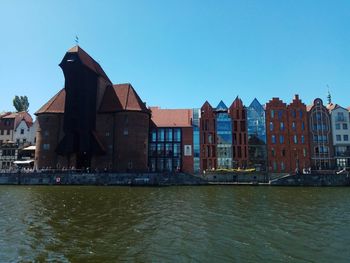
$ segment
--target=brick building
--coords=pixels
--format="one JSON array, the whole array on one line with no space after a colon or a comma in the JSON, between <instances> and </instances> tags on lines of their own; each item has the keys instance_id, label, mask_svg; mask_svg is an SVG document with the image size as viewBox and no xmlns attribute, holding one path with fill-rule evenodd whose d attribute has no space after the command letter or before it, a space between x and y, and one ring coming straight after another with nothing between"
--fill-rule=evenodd
<instances>
[{"instance_id":1,"label":"brick building","mask_svg":"<svg viewBox=\"0 0 350 263\"><path fill-rule=\"evenodd\" d=\"M80 47L76 46L68 50L60 65L65 77L65 86L58 93L36 112L38 123L36 149L36 165L39 169L44 167L59 168L67 167L96 169L100 170L109 169L116 171L148 171L148 144L150 112L130 84L113 85L99 64Z\"/></svg>"},{"instance_id":2,"label":"brick building","mask_svg":"<svg viewBox=\"0 0 350 263\"><path fill-rule=\"evenodd\" d=\"M233 122L233 133L232 131L233 139L232 138L233 145L232 153L233 157L233 168L239 168L237 167L243 168L248 166L248 144L247 123L247 119L246 110L241 99L237 97L231 105L229 109L229 113Z\"/></svg>"},{"instance_id":3,"label":"brick building","mask_svg":"<svg viewBox=\"0 0 350 263\"><path fill-rule=\"evenodd\" d=\"M278 98L272 98L266 105L266 116L267 138L268 159L269 165L269 171L274 172L287 172L291 171L290 160L289 129L288 128L288 116L287 105Z\"/></svg>"},{"instance_id":4,"label":"brick building","mask_svg":"<svg viewBox=\"0 0 350 263\"><path fill-rule=\"evenodd\" d=\"M194 173L194 167L193 134L192 119L193 111L190 109L162 109L158 107L150 107L152 118L151 117L149 144L149 163L150 171L166 172L179 171L190 173Z\"/></svg>"},{"instance_id":5,"label":"brick building","mask_svg":"<svg viewBox=\"0 0 350 263\"><path fill-rule=\"evenodd\" d=\"M201 108L200 127L200 171L215 169L217 168L216 149L216 118L214 110L207 100Z\"/></svg>"},{"instance_id":6,"label":"brick building","mask_svg":"<svg viewBox=\"0 0 350 263\"><path fill-rule=\"evenodd\" d=\"M293 101L288 105L279 99L275 97L266 104L266 115L267 141L269 168L269 172L294 172L298 170L301 171L310 167L309 131L306 105L300 100L298 95L295 95Z\"/></svg>"}]
</instances>

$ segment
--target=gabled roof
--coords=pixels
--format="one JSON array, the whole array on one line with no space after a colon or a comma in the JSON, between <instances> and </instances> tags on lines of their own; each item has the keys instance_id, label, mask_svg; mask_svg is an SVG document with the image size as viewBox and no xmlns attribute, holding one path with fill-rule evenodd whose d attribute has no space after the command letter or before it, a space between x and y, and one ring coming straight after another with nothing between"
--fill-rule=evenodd
<instances>
[{"instance_id":1,"label":"gabled roof","mask_svg":"<svg viewBox=\"0 0 350 263\"><path fill-rule=\"evenodd\" d=\"M64 87L45 104L34 114L36 115L44 113L64 113L65 105L65 95L66 93Z\"/></svg>"},{"instance_id":2,"label":"gabled roof","mask_svg":"<svg viewBox=\"0 0 350 263\"><path fill-rule=\"evenodd\" d=\"M348 109L343 107L338 104L335 104L331 103L327 105L326 108L330 111L328 112L332 112L334 110L339 108L347 111Z\"/></svg>"},{"instance_id":3,"label":"gabled roof","mask_svg":"<svg viewBox=\"0 0 350 263\"><path fill-rule=\"evenodd\" d=\"M244 106L242 100L237 96L236 98L231 105L230 108L243 108Z\"/></svg>"},{"instance_id":4,"label":"gabled roof","mask_svg":"<svg viewBox=\"0 0 350 263\"><path fill-rule=\"evenodd\" d=\"M205 107L207 107L211 109L212 109L212 108L211 104L207 101L204 101L206 102L202 105L201 109Z\"/></svg>"},{"instance_id":5,"label":"gabled roof","mask_svg":"<svg viewBox=\"0 0 350 263\"><path fill-rule=\"evenodd\" d=\"M191 127L192 125L191 121L192 117L192 109L162 109L158 107L150 107L151 112L152 116L151 120L152 120L154 124L158 127Z\"/></svg>"},{"instance_id":6,"label":"gabled roof","mask_svg":"<svg viewBox=\"0 0 350 263\"><path fill-rule=\"evenodd\" d=\"M228 108L227 107L223 101L221 100L215 109L217 111L227 111Z\"/></svg>"},{"instance_id":7,"label":"gabled roof","mask_svg":"<svg viewBox=\"0 0 350 263\"><path fill-rule=\"evenodd\" d=\"M76 53L81 61L83 65L87 67L93 71L98 75L101 76L111 84L113 84L112 83L102 68L99 63L94 60L87 52L83 50L80 46L76 45L68 50L65 56L60 65L62 64L65 59L66 55L72 53Z\"/></svg>"},{"instance_id":8,"label":"gabled roof","mask_svg":"<svg viewBox=\"0 0 350 263\"><path fill-rule=\"evenodd\" d=\"M33 120L31 116L28 112L23 111L21 112L7 113L7 114L2 116L1 118L4 119L14 119L14 129L16 129L21 122L22 121L24 121L26 123L27 127L31 127L33 124Z\"/></svg>"},{"instance_id":9,"label":"gabled roof","mask_svg":"<svg viewBox=\"0 0 350 263\"><path fill-rule=\"evenodd\" d=\"M264 108L256 98L254 98L254 99L249 106L249 108L253 108L257 111L265 110L264 109Z\"/></svg>"},{"instance_id":10,"label":"gabled roof","mask_svg":"<svg viewBox=\"0 0 350 263\"><path fill-rule=\"evenodd\" d=\"M149 112L145 104L140 98L134 89L131 84L127 83L125 84L119 84L113 85L114 90L118 98L122 108L122 110L139 111Z\"/></svg>"}]
</instances>

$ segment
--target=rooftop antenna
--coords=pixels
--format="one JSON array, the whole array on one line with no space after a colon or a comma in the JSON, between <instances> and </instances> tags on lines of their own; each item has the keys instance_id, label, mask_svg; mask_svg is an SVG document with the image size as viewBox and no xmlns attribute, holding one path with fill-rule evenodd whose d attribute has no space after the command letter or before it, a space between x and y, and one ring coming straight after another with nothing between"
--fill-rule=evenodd
<instances>
[{"instance_id":1,"label":"rooftop antenna","mask_svg":"<svg viewBox=\"0 0 350 263\"><path fill-rule=\"evenodd\" d=\"M328 100L328 104L331 104L332 102L331 95L329 89L329 85L327 84L328 91L327 100Z\"/></svg>"},{"instance_id":2,"label":"rooftop antenna","mask_svg":"<svg viewBox=\"0 0 350 263\"><path fill-rule=\"evenodd\" d=\"M77 34L75 37L75 41L76 45L79 45L79 38Z\"/></svg>"}]
</instances>

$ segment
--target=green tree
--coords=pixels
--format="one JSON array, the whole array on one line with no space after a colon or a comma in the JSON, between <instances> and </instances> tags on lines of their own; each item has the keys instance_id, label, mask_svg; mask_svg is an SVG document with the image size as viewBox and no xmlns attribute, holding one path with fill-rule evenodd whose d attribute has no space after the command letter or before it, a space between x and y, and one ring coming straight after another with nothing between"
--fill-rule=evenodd
<instances>
[{"instance_id":1,"label":"green tree","mask_svg":"<svg viewBox=\"0 0 350 263\"><path fill-rule=\"evenodd\" d=\"M27 112L29 107L29 104L27 96L17 96L17 94L13 100L13 105L17 111L18 112L24 111Z\"/></svg>"}]
</instances>

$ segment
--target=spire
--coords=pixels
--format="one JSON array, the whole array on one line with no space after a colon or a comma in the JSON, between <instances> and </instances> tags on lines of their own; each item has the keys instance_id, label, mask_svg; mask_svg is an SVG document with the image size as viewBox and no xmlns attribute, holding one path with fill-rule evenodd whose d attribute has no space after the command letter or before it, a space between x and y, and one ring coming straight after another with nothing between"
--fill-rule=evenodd
<instances>
[{"instance_id":1,"label":"spire","mask_svg":"<svg viewBox=\"0 0 350 263\"><path fill-rule=\"evenodd\" d=\"M329 86L327 84L328 89L328 93L327 98L328 104L332 104L332 102L331 95L329 90Z\"/></svg>"}]
</instances>

